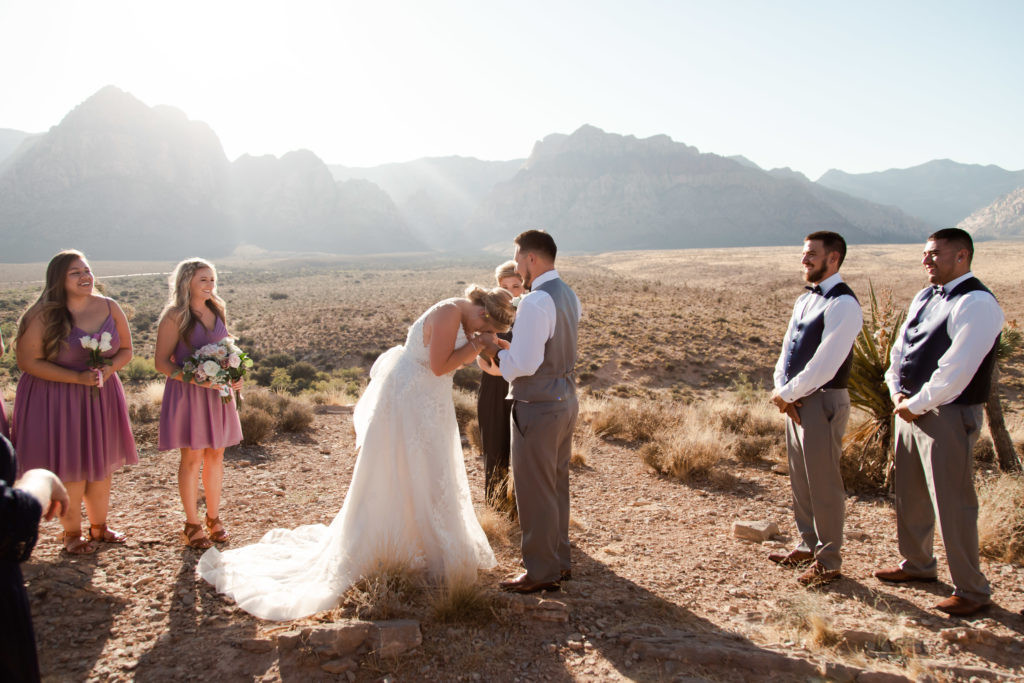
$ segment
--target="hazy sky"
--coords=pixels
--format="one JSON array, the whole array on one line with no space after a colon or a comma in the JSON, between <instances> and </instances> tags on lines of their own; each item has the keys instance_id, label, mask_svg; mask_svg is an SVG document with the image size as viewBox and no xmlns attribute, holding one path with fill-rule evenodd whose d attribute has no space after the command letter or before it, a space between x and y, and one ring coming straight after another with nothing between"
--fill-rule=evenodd
<instances>
[{"instance_id":1,"label":"hazy sky","mask_svg":"<svg viewBox=\"0 0 1024 683\"><path fill-rule=\"evenodd\" d=\"M204 2L0 0L0 127L38 132L57 124L66 112L106 84L117 85L150 105L171 104L216 130L230 158L308 148L330 164L367 165L453 154L489 159L528 157L534 142L553 132L569 133L587 122L610 132L646 137L663 133L707 152L745 155L764 167L789 166L815 179L830 167L863 172L915 165L936 158L1024 169L1024 90L1022 86L1024 1L879 1L589 0L576 2L408 0Z\"/></svg>"}]
</instances>

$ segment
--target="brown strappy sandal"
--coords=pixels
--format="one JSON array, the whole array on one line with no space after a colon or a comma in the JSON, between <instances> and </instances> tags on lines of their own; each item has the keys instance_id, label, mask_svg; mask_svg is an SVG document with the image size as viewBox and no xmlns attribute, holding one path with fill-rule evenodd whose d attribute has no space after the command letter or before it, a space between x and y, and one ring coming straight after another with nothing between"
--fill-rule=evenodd
<instances>
[{"instance_id":1,"label":"brown strappy sandal","mask_svg":"<svg viewBox=\"0 0 1024 683\"><path fill-rule=\"evenodd\" d=\"M215 543L224 543L228 541L229 536L219 518L219 516L211 519L207 514L205 517L205 523L209 534L209 538ZM222 526L219 531L215 531L214 527L218 525Z\"/></svg>"},{"instance_id":2,"label":"brown strappy sandal","mask_svg":"<svg viewBox=\"0 0 1024 683\"><path fill-rule=\"evenodd\" d=\"M207 536L200 524L192 524L185 522L182 537L185 545L192 548L205 550L212 547L213 543Z\"/></svg>"},{"instance_id":3,"label":"brown strappy sandal","mask_svg":"<svg viewBox=\"0 0 1024 683\"><path fill-rule=\"evenodd\" d=\"M82 537L81 529L73 531L63 531L59 539L63 546L64 552L73 555L85 555L94 553L96 548L91 541Z\"/></svg>"},{"instance_id":4,"label":"brown strappy sandal","mask_svg":"<svg viewBox=\"0 0 1024 683\"><path fill-rule=\"evenodd\" d=\"M90 528L89 537L90 541L94 541L112 544L122 544L126 542L126 534L113 530L108 527L106 523L100 524L90 524Z\"/></svg>"}]
</instances>

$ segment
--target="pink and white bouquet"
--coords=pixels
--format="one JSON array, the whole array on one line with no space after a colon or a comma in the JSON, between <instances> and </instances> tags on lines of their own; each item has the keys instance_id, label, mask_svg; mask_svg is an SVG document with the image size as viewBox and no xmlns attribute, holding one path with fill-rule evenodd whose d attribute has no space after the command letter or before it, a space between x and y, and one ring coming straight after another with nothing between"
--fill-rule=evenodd
<instances>
[{"instance_id":1,"label":"pink and white bouquet","mask_svg":"<svg viewBox=\"0 0 1024 683\"><path fill-rule=\"evenodd\" d=\"M94 388L94 394L98 394L98 389L103 387L103 375L102 371L103 367L111 365L112 361L101 354L111 350L112 346L111 342L112 336L110 332L102 332L102 334L84 335L79 339L82 348L87 350L89 354L88 366L93 369L97 376L97 384Z\"/></svg>"},{"instance_id":2,"label":"pink and white bouquet","mask_svg":"<svg viewBox=\"0 0 1024 683\"><path fill-rule=\"evenodd\" d=\"M194 381L198 383L210 382L221 386L220 394L225 405L232 400L232 391L228 385L244 376L253 363L252 359L228 337L217 342L205 345L197 350L183 363L182 370L185 381ZM236 400L240 408L241 396L238 396Z\"/></svg>"}]
</instances>

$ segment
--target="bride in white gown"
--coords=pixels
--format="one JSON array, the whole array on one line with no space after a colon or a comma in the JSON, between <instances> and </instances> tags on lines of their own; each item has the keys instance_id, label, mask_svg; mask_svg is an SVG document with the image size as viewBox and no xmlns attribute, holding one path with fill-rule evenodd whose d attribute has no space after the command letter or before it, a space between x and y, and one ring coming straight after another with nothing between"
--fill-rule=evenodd
<instances>
[{"instance_id":1,"label":"bride in white gown","mask_svg":"<svg viewBox=\"0 0 1024 683\"><path fill-rule=\"evenodd\" d=\"M387 564L401 563L448 581L475 577L477 568L491 568L497 563L472 506L452 397L452 375L461 366L474 360L483 346L476 336L508 330L515 315L509 292L471 287L464 298L446 300L432 306L410 326L405 345L391 348L377 359L370 372L371 381L353 411L358 458L343 506L329 527L319 524L270 531L256 544L220 552L213 547L201 557L196 572L252 615L269 620L295 619L335 607L344 591L360 578Z\"/></svg>"}]
</instances>

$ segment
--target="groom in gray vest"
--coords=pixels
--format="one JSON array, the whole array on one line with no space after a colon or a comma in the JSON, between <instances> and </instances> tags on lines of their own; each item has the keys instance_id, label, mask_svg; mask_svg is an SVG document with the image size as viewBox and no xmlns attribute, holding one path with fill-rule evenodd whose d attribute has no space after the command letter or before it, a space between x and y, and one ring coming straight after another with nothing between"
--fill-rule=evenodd
<instances>
[{"instance_id":1,"label":"groom in gray vest","mask_svg":"<svg viewBox=\"0 0 1024 683\"><path fill-rule=\"evenodd\" d=\"M511 462L522 540L523 574L500 584L503 589L520 593L560 589L560 582L571 578L569 534L569 466L574 428L578 412L574 370L577 354L577 338L581 307L576 294L560 277L554 266L557 246L551 236L541 230L527 230L514 239L516 270L531 291L519 302L511 347L496 352L501 375L510 383L510 396L513 400Z\"/></svg>"},{"instance_id":2,"label":"groom in gray vest","mask_svg":"<svg viewBox=\"0 0 1024 683\"><path fill-rule=\"evenodd\" d=\"M936 581L937 563L932 549L936 520L944 542L954 593L934 606L953 616L969 616L990 605L990 586L979 565L978 504L973 477L973 447L980 433L984 402L988 399L998 340L1005 318L993 294L970 272L974 250L972 236L959 228L948 228L933 233L925 244L922 262L931 285L918 293L909 308L907 318L892 349L886 379L895 406L896 424L895 475L894 482L899 553L905 558L899 565L875 571L877 579L893 582Z\"/></svg>"}]
</instances>

